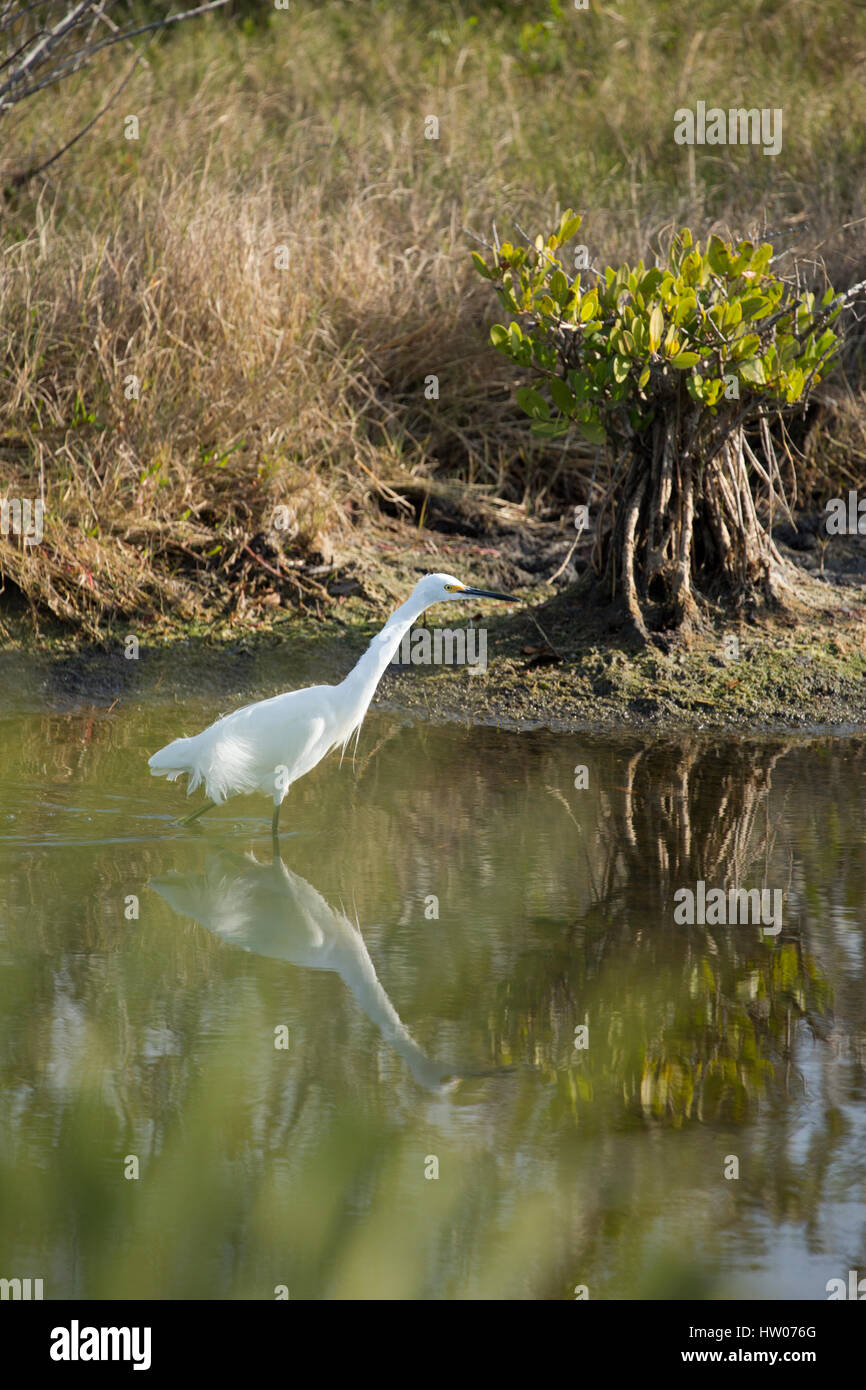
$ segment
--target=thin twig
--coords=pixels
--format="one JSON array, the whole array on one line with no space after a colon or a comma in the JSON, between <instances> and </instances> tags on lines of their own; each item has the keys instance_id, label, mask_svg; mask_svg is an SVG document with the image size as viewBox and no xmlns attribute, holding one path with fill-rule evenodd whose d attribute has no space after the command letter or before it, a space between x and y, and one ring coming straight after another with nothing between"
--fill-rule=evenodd
<instances>
[{"instance_id":1,"label":"thin twig","mask_svg":"<svg viewBox=\"0 0 866 1390\"><path fill-rule=\"evenodd\" d=\"M51 157L39 165L14 175L9 182L9 187L18 188L47 170L91 130L112 105L127 85L144 57L143 53L137 56L129 70L108 100L96 114L73 138Z\"/></svg>"}]
</instances>

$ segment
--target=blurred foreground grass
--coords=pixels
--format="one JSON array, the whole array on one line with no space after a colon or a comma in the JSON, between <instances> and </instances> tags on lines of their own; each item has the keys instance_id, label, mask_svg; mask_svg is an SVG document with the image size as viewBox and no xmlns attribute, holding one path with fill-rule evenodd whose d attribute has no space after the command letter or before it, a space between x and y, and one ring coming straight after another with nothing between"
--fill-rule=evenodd
<instances>
[{"instance_id":1,"label":"blurred foreground grass","mask_svg":"<svg viewBox=\"0 0 866 1390\"><path fill-rule=\"evenodd\" d=\"M316 969L226 943L248 941L265 905L243 850L270 859L267 819L253 804L216 816L200 836L170 829L180 796L161 798L128 771L177 719L171 707L17 718L2 725L0 873L0 1271L46 1279L46 1296L270 1298L281 1284L295 1297L570 1297L580 1282L597 1298L743 1295L761 1268L760 1296L823 1296L823 1281L861 1258L846 1206L862 1189L862 1073L866 1028L862 927L856 918L866 879L861 835L864 749L852 743L596 740L550 735L403 727L380 716L370 723L377 754L352 770L334 759L297 787L282 849L287 867L361 932L381 988L421 1051L461 1084L439 1088L393 1041L331 958ZM773 938L748 927L683 929L672 922L673 887L698 879L785 886L784 931ZM220 934L192 920L192 887L212 862L223 877ZM152 885L178 875L190 883L190 914L172 910ZM316 921L285 922L288 947L303 929L315 950ZM797 1242L783 1277L773 1264L784 1239ZM589 766L589 788L574 793L575 755ZM723 1158L740 1155L741 1181L724 1181ZM274 1048L276 1026L290 1028L290 1049ZM575 1027L589 1024L589 1047L575 1047ZM423 904L436 892L440 917L428 921ZM124 1176L130 1154L141 1163L137 1180ZM125 916L130 893L139 897L139 917Z\"/></svg>"}]
</instances>

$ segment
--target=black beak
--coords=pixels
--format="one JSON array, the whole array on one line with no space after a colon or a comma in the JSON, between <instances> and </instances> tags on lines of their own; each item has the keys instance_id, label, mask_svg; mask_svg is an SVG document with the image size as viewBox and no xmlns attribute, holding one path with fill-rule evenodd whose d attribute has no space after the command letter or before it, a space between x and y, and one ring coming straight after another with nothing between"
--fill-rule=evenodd
<instances>
[{"instance_id":1,"label":"black beak","mask_svg":"<svg viewBox=\"0 0 866 1390\"><path fill-rule=\"evenodd\" d=\"M487 598L515 602L519 601L516 596L499 592L469 587L462 590L461 597Z\"/></svg>"}]
</instances>

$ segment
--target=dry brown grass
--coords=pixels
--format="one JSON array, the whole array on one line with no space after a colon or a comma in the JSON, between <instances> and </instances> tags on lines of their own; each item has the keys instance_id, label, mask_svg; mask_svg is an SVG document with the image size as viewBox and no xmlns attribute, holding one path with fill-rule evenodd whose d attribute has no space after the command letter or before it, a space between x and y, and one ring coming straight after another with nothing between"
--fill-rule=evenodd
<instances>
[{"instance_id":1,"label":"dry brown grass","mask_svg":"<svg viewBox=\"0 0 866 1390\"><path fill-rule=\"evenodd\" d=\"M0 388L0 495L46 498L45 541L27 552L14 537L0 537L4 600L26 602L34 620L51 614L96 638L116 616L144 621L163 612L194 620L273 603L275 594L325 601L315 570L356 551L371 500L406 482L444 474L541 509L582 495L592 463L587 451L540 450L512 405L513 378L486 341L497 308L470 268L463 225L547 224L559 200L587 209L588 238L598 263L648 254L679 221L746 232L763 223L794 258L823 258L840 286L866 272L866 210L857 171L864 138L849 122L862 93L866 18L840 4L746 4L742 20L712 29L713 7L672 0L638 16L598 5L592 23L569 13L532 39L517 19L485 13L475 29L460 8L332 4L296 7L248 36L217 18L152 49L120 103L41 183L6 201L0 275L0 326L6 345ZM670 138L673 108L703 95L726 104L786 105L786 152L777 162L750 151L702 152L692 170ZM108 64L22 110L0 157L4 177L84 122L117 79ZM862 473L863 395L854 353L848 375L828 394L824 433L807 442L813 488ZM850 422L851 451L824 447L840 417ZM127 112L141 120L139 142L122 138ZM442 122L439 142L422 138L429 111ZM289 530L274 531L276 507L288 507ZM439 377L439 400L425 400L425 379ZM288 247L289 270L274 266L279 246ZM138 401L124 395L132 375L141 383Z\"/></svg>"}]
</instances>

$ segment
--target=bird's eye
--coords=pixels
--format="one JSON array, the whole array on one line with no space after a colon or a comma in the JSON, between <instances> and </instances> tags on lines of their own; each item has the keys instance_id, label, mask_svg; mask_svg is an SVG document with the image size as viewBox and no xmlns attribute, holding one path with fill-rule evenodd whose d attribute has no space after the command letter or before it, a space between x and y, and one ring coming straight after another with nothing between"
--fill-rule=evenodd
<instances>
[{"instance_id":1,"label":"bird's eye","mask_svg":"<svg viewBox=\"0 0 866 1390\"><path fill-rule=\"evenodd\" d=\"M446 591L451 592L462 592L464 587L465 586L453 584L448 584L444 586Z\"/></svg>"}]
</instances>

